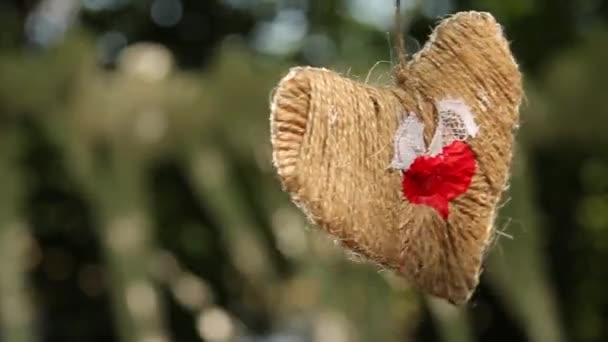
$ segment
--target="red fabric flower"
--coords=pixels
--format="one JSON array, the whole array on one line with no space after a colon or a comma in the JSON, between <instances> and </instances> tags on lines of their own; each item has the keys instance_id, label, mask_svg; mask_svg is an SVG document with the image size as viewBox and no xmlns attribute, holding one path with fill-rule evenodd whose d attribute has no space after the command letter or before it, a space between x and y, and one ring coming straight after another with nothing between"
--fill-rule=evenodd
<instances>
[{"instance_id":1,"label":"red fabric flower","mask_svg":"<svg viewBox=\"0 0 608 342\"><path fill-rule=\"evenodd\" d=\"M441 153L435 156L422 155L416 158L409 168L403 172L402 186L404 195L408 201L414 204L422 204L430 206L436 209L445 220L448 216L449 212L448 202L466 191L470 185L476 170L476 163L473 152L467 143L460 141L455 141L443 148Z\"/></svg>"}]
</instances>

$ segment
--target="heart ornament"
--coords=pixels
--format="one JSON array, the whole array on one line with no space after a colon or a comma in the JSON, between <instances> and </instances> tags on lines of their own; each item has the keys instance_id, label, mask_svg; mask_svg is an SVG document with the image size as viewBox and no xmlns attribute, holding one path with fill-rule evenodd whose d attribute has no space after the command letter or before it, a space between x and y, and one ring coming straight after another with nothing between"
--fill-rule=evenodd
<instances>
[{"instance_id":1,"label":"heart ornament","mask_svg":"<svg viewBox=\"0 0 608 342\"><path fill-rule=\"evenodd\" d=\"M497 205L508 182L513 146L514 132L517 127L522 93L521 75L501 28L489 13L461 12L445 19L436 27L425 47L408 61L397 66L394 71L396 85L391 87L375 87L346 78L326 69L303 67L293 68L280 82L271 102L271 135L274 164L283 186L309 218L345 247L371 261L401 274L419 289L457 304L466 302L478 284L484 257L493 238Z\"/></svg>"}]
</instances>

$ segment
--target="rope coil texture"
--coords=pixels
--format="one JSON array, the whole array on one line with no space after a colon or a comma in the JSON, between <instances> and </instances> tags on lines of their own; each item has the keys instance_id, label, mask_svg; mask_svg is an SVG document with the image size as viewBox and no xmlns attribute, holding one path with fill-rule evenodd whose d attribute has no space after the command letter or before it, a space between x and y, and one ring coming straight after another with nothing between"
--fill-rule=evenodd
<instances>
[{"instance_id":1,"label":"rope coil texture","mask_svg":"<svg viewBox=\"0 0 608 342\"><path fill-rule=\"evenodd\" d=\"M284 188L309 218L345 247L375 263L400 273L419 289L457 304L467 302L478 283L484 256L492 239L497 204L507 184L512 156L514 131L517 127L522 91L521 75L500 27L489 13L463 12L444 19L436 28L425 47L407 63L397 65L394 70L396 85L392 87L374 87L348 79L330 70L306 67L293 68L279 84L271 104L271 136L273 148L273 161ZM446 220L430 207L412 204L405 200L401 191L401 172L390 168L394 151L393 142L400 120L410 113L415 113L424 125L424 139L428 146L435 130L438 116L436 104L445 98L460 98L469 106L479 127L479 134L467 141L473 150L478 167L468 190L450 202L450 215Z\"/></svg>"}]
</instances>

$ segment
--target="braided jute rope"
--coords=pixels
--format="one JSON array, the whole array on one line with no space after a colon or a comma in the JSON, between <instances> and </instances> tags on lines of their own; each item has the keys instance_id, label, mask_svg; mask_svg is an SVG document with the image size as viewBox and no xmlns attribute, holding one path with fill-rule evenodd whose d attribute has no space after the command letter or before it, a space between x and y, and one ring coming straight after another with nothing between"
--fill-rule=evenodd
<instances>
[{"instance_id":1,"label":"braided jute rope","mask_svg":"<svg viewBox=\"0 0 608 342\"><path fill-rule=\"evenodd\" d=\"M518 123L518 113L522 95L521 75L500 27L489 13L463 12L444 19L437 27L425 47L408 62L395 67L396 86L383 88L370 86L343 77L329 70L306 67L296 67L280 82L273 98L271 112L271 133L274 163L284 188L311 219L344 246L378 264L401 273L415 286L431 294L458 304L466 302L478 283L483 259L492 237L497 204L508 181L513 145L513 135ZM477 165L476 172L467 191L450 202L450 214L445 220L430 206L410 204L403 196L400 171L389 168L394 151L393 140L401 118L409 113L415 113L425 125L424 137L427 145L430 141L438 118L437 101L447 98L460 98L469 106L479 127L479 134L467 141L474 153Z\"/></svg>"}]
</instances>

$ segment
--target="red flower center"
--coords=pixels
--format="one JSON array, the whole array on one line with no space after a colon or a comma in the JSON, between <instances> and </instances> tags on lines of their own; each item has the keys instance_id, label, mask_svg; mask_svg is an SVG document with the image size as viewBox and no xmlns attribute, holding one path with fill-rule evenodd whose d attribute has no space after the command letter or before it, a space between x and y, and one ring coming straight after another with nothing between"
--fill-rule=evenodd
<instances>
[{"instance_id":1,"label":"red flower center","mask_svg":"<svg viewBox=\"0 0 608 342\"><path fill-rule=\"evenodd\" d=\"M403 174L402 186L404 195L410 203L427 205L436 209L444 219L447 219L449 212L448 202L464 193L469 187L476 170L476 163L473 152L467 143L456 141L442 149L441 153L435 156L418 156L409 168Z\"/></svg>"}]
</instances>

